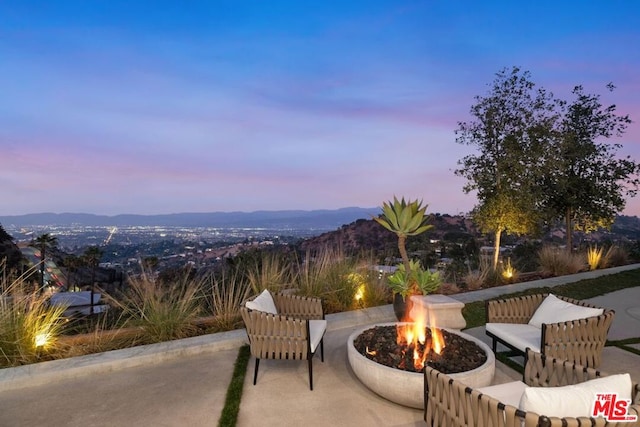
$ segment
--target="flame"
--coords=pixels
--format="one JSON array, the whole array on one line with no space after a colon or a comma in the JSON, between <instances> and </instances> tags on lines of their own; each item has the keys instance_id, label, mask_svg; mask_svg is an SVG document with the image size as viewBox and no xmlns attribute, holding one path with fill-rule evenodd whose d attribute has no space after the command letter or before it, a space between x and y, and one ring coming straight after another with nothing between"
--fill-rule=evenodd
<instances>
[{"instance_id":1,"label":"flame","mask_svg":"<svg viewBox=\"0 0 640 427\"><path fill-rule=\"evenodd\" d=\"M433 349L436 354L440 354L443 349L445 346L444 339L441 330L434 327L431 328L431 333Z\"/></svg>"},{"instance_id":2,"label":"flame","mask_svg":"<svg viewBox=\"0 0 640 427\"><path fill-rule=\"evenodd\" d=\"M440 354L445 346L444 339L441 330L436 328L436 322L432 315L419 305L415 305L411 310L407 310L408 315L406 315L402 322L397 325L397 344L413 350L414 369L421 370L427 361L429 354L432 349L435 354ZM431 333L428 339L426 332L428 327ZM428 317L429 319L429 325L425 324ZM416 318L413 321L411 317Z\"/></svg>"}]
</instances>

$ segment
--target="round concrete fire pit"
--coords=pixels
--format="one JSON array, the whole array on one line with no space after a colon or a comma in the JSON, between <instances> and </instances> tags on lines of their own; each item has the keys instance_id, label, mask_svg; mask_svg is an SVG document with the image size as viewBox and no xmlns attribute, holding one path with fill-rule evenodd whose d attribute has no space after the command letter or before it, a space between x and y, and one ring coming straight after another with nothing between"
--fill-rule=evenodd
<instances>
[{"instance_id":1,"label":"round concrete fire pit","mask_svg":"<svg viewBox=\"0 0 640 427\"><path fill-rule=\"evenodd\" d=\"M347 350L349 363L354 373L364 385L379 395L390 401L406 406L420 409L424 409L424 373L411 372L389 367L372 361L358 352L354 345L354 340L365 330L378 326L393 326L399 323L387 323L368 326L355 331L349 337L347 344ZM495 356L487 345L473 336L454 330L446 328L438 328L460 336L477 344L487 354L487 361L481 366L473 370L448 375L471 387L476 388L490 385L493 379L495 371Z\"/></svg>"}]
</instances>

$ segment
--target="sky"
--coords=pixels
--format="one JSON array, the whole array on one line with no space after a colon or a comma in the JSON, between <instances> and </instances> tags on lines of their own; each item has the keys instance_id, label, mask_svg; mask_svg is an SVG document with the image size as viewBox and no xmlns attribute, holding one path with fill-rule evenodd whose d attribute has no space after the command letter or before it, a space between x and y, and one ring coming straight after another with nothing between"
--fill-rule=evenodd
<instances>
[{"instance_id":1,"label":"sky","mask_svg":"<svg viewBox=\"0 0 640 427\"><path fill-rule=\"evenodd\" d=\"M603 104L616 104L618 112L634 119L624 136L610 141L622 144L618 154L640 160L640 2L633 0L556 1L396 0L142 1L46 1L8 0L0 2L0 216L45 212L76 212L108 215L299 209L305 210L379 206L396 196L424 200L432 213L458 214L473 209L476 196L462 192L465 181L454 174L458 161L474 149L454 142L457 123L473 119L469 114L475 96L486 95L498 71L515 66L531 73L532 82L569 101L574 86L583 85L587 93L601 94ZM640 215L640 196L628 200L624 214ZM605 90L610 81L618 88L611 94Z\"/></svg>"}]
</instances>

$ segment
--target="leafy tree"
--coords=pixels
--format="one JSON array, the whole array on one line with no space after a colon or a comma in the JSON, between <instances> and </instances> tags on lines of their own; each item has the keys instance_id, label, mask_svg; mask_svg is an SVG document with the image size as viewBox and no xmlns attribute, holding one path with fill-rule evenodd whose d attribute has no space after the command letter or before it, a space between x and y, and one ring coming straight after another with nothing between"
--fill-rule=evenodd
<instances>
[{"instance_id":1,"label":"leafy tree","mask_svg":"<svg viewBox=\"0 0 640 427\"><path fill-rule=\"evenodd\" d=\"M545 149L553 135L554 124L557 119L556 102L551 94L540 88L536 90L528 72L521 72L517 66L510 70L504 69L498 72L488 95L475 97L476 102L471 108L470 112L474 119L468 122L459 122L456 132L456 143L475 146L479 153L467 155L457 163L461 166L454 172L468 180L463 189L466 193L476 191L478 202L472 213L482 232L493 233L495 246L493 268L497 267L502 233L514 233L519 234L533 232L538 221L538 211L536 207L538 184L542 170L540 166L545 154Z\"/></svg>"},{"instance_id":2,"label":"leafy tree","mask_svg":"<svg viewBox=\"0 0 640 427\"><path fill-rule=\"evenodd\" d=\"M628 115L617 115L615 105L603 107L599 95L585 94L582 86L576 86L573 91L575 98L571 104L562 103L564 112L557 138L552 148L552 167L544 179L545 197L544 205L551 220L564 218L567 233L566 242L568 251L572 249L572 231L575 229L587 232L600 227L610 227L617 213L625 208L625 196L634 196L639 182L637 174L640 166L629 157L618 159L615 153L622 145L609 143L605 140L614 136L621 136L631 122ZM614 91L614 85L607 84L608 91Z\"/></svg>"},{"instance_id":3,"label":"leafy tree","mask_svg":"<svg viewBox=\"0 0 640 427\"><path fill-rule=\"evenodd\" d=\"M14 242L13 237L8 234L0 223L0 273L4 274L5 272L14 271L19 271L23 263L23 256L20 250Z\"/></svg>"},{"instance_id":4,"label":"leafy tree","mask_svg":"<svg viewBox=\"0 0 640 427\"><path fill-rule=\"evenodd\" d=\"M51 251L53 249L57 247L58 242L56 237L48 233L44 233L31 241L30 246L37 248L40 252L40 290L44 289L44 276L46 257L47 250Z\"/></svg>"}]
</instances>

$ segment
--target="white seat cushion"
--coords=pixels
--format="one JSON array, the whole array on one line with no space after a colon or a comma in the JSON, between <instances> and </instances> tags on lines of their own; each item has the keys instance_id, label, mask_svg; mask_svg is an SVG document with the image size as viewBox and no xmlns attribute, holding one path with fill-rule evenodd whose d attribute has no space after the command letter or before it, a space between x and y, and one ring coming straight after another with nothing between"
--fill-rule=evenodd
<instances>
[{"instance_id":1,"label":"white seat cushion","mask_svg":"<svg viewBox=\"0 0 640 427\"><path fill-rule=\"evenodd\" d=\"M260 311L276 315L278 314L273 298L270 292L266 288L264 291L251 301L247 301L245 305L248 309Z\"/></svg>"},{"instance_id":2,"label":"white seat cushion","mask_svg":"<svg viewBox=\"0 0 640 427\"><path fill-rule=\"evenodd\" d=\"M520 381L514 381L508 383L478 388L477 390L483 394L490 396L505 404L518 407L525 388L529 387L524 382Z\"/></svg>"},{"instance_id":3,"label":"white seat cushion","mask_svg":"<svg viewBox=\"0 0 640 427\"><path fill-rule=\"evenodd\" d=\"M489 332L523 352L525 352L527 347L536 352L540 353L541 333L541 329L527 324L497 323L487 323L485 327L487 332Z\"/></svg>"},{"instance_id":4,"label":"white seat cushion","mask_svg":"<svg viewBox=\"0 0 640 427\"><path fill-rule=\"evenodd\" d=\"M630 374L619 374L590 380L579 384L560 387L529 387L525 389L522 395L519 407L523 411L536 413L540 415L560 417L587 417L591 416L597 394L610 393L617 393L617 400L631 399L632 384Z\"/></svg>"},{"instance_id":5,"label":"white seat cushion","mask_svg":"<svg viewBox=\"0 0 640 427\"><path fill-rule=\"evenodd\" d=\"M602 314L604 310L600 308L585 307L567 302L558 298L554 294L549 294L535 311L529 322L530 325L541 328L543 323L550 324L563 322L591 317L598 316Z\"/></svg>"},{"instance_id":6,"label":"white seat cushion","mask_svg":"<svg viewBox=\"0 0 640 427\"><path fill-rule=\"evenodd\" d=\"M317 347L322 339L327 327L327 321L323 319L324 320L309 320L309 331L310 335L309 339L311 352L314 353Z\"/></svg>"}]
</instances>

